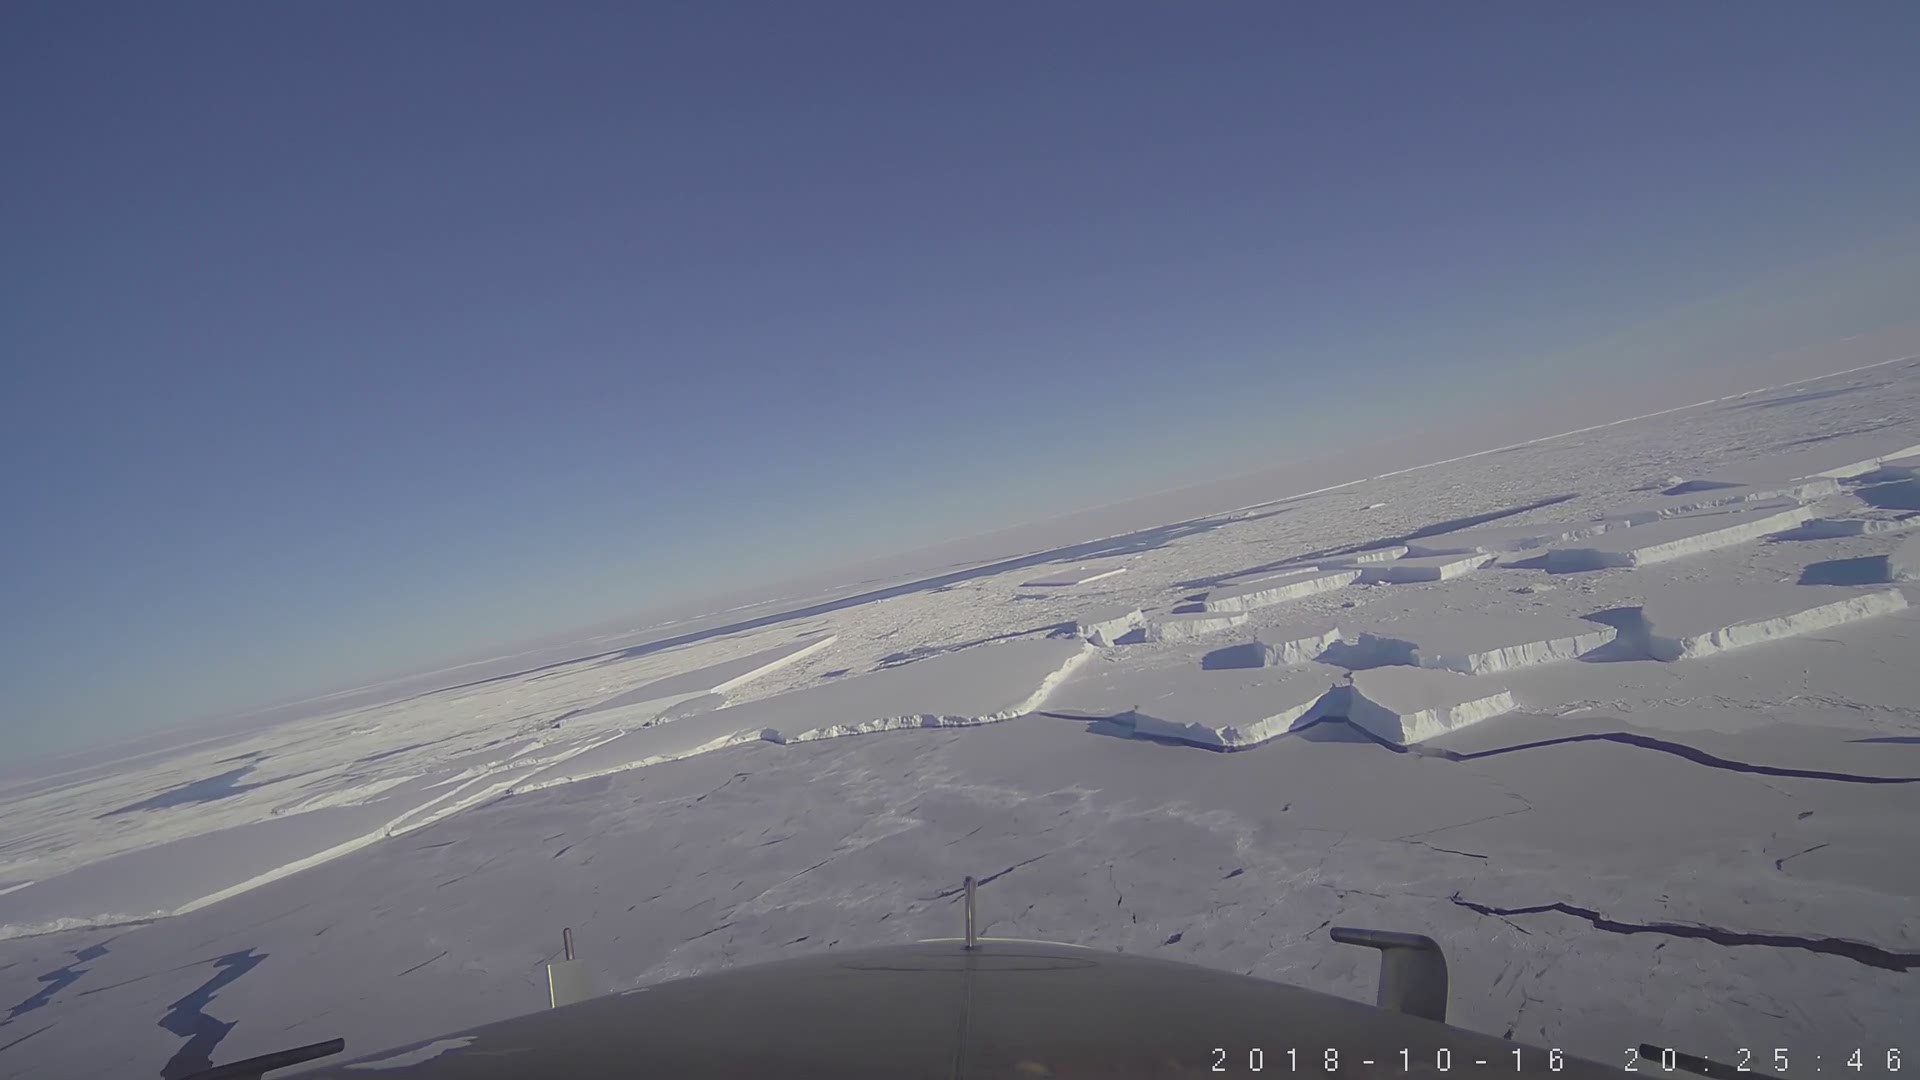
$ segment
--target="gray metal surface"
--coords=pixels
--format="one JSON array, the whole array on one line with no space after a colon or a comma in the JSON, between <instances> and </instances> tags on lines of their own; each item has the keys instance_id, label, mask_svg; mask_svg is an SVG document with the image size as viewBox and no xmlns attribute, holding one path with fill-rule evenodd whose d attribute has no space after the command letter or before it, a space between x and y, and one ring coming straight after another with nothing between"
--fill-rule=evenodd
<instances>
[{"instance_id":1,"label":"gray metal surface","mask_svg":"<svg viewBox=\"0 0 1920 1080\"><path fill-rule=\"evenodd\" d=\"M717 1078L740 1077L958 1078L963 1077L1208 1077L1269 1072L1367 1076L1447 1075L1549 1075L1571 1080L1618 1073L1604 1066L1549 1052L1297 987L1184 964L1055 944L983 939L970 949L962 942L936 942L825 954L661 983L329 1065L302 1077L486 1080L527 1077Z\"/></svg>"}]
</instances>

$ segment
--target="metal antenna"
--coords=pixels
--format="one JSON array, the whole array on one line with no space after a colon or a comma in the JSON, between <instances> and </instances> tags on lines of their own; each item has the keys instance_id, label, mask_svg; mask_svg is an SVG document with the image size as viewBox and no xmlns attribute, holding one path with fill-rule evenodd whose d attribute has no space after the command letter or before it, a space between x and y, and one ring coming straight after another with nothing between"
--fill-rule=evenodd
<instances>
[{"instance_id":1,"label":"metal antenna","mask_svg":"<svg viewBox=\"0 0 1920 1080\"><path fill-rule=\"evenodd\" d=\"M572 932L570 928L563 928L563 942L564 960L571 961L575 959L575 953Z\"/></svg>"},{"instance_id":2,"label":"metal antenna","mask_svg":"<svg viewBox=\"0 0 1920 1080\"><path fill-rule=\"evenodd\" d=\"M976 879L970 875L964 878L965 901L965 948L971 950L975 948L977 943L975 927L976 895Z\"/></svg>"}]
</instances>

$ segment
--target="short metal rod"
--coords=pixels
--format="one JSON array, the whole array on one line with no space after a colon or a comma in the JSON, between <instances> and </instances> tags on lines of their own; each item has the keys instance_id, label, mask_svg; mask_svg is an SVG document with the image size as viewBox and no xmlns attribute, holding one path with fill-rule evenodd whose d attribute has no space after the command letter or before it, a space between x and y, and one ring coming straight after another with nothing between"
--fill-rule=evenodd
<instances>
[{"instance_id":1,"label":"short metal rod","mask_svg":"<svg viewBox=\"0 0 1920 1080\"><path fill-rule=\"evenodd\" d=\"M970 875L964 879L965 901L965 948L969 950L974 949L977 943L975 925L976 899L976 879Z\"/></svg>"},{"instance_id":2,"label":"short metal rod","mask_svg":"<svg viewBox=\"0 0 1920 1080\"><path fill-rule=\"evenodd\" d=\"M572 932L570 928L563 928L563 948L565 960L570 961L575 960L575 952Z\"/></svg>"}]
</instances>

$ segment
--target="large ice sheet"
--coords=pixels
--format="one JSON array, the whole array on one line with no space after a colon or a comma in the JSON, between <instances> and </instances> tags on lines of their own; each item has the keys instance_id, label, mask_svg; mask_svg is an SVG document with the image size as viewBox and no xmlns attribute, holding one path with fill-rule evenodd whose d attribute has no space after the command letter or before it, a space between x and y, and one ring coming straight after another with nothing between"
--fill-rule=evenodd
<instances>
[{"instance_id":1,"label":"large ice sheet","mask_svg":"<svg viewBox=\"0 0 1920 1080\"><path fill-rule=\"evenodd\" d=\"M1333 645L1342 640L1342 631L1336 626L1324 620L1314 623L1261 629L1255 640L1216 648L1203 656L1202 667L1212 669L1294 666L1318 659Z\"/></svg>"},{"instance_id":2,"label":"large ice sheet","mask_svg":"<svg viewBox=\"0 0 1920 1080\"><path fill-rule=\"evenodd\" d=\"M1118 639L1146 624L1146 617L1138 605L1120 605L1085 614L1076 619L1075 632L1095 646L1106 647L1115 644Z\"/></svg>"},{"instance_id":3,"label":"large ice sheet","mask_svg":"<svg viewBox=\"0 0 1920 1080\"><path fill-rule=\"evenodd\" d=\"M1492 561L1492 557L1480 552L1404 558L1396 561L1361 567L1361 580L1370 583L1407 583L1450 580L1480 568Z\"/></svg>"},{"instance_id":4,"label":"large ice sheet","mask_svg":"<svg viewBox=\"0 0 1920 1080\"><path fill-rule=\"evenodd\" d=\"M1514 710L1514 699L1505 686L1487 678L1425 668L1389 666L1354 672L1344 714L1351 723L1382 738L1401 744L1417 743ZM1338 706L1329 703L1329 713Z\"/></svg>"},{"instance_id":5,"label":"large ice sheet","mask_svg":"<svg viewBox=\"0 0 1920 1080\"><path fill-rule=\"evenodd\" d=\"M1259 745L1312 718L1324 697L1345 675L1340 669L1317 663L1294 667L1185 672L1179 677L1162 677L1142 690L1142 699L1124 715L1138 735L1170 739L1215 749L1238 750Z\"/></svg>"},{"instance_id":6,"label":"large ice sheet","mask_svg":"<svg viewBox=\"0 0 1920 1080\"><path fill-rule=\"evenodd\" d=\"M1648 654L1661 661L1693 659L1772 640L1813 632L1900 610L1908 605L1898 589L1844 590L1815 586L1701 582L1669 584L1639 605L1639 633Z\"/></svg>"},{"instance_id":7,"label":"large ice sheet","mask_svg":"<svg viewBox=\"0 0 1920 1080\"><path fill-rule=\"evenodd\" d=\"M1144 635L1147 641L1174 643L1186 641L1223 632L1246 624L1251 616L1245 611L1215 612L1202 611L1154 616L1146 627Z\"/></svg>"},{"instance_id":8,"label":"large ice sheet","mask_svg":"<svg viewBox=\"0 0 1920 1080\"><path fill-rule=\"evenodd\" d=\"M1798 505L1741 512L1672 518L1605 533L1599 536L1550 548L1546 555L1548 569L1561 572L1647 565L1741 544L1769 535L1789 530L1814 517L1815 509Z\"/></svg>"},{"instance_id":9,"label":"large ice sheet","mask_svg":"<svg viewBox=\"0 0 1920 1080\"><path fill-rule=\"evenodd\" d=\"M1209 592L1203 605L1207 612L1246 612L1343 587L1360 578L1364 571L1357 569L1337 569L1290 575L1275 580L1265 581Z\"/></svg>"},{"instance_id":10,"label":"large ice sheet","mask_svg":"<svg viewBox=\"0 0 1920 1080\"><path fill-rule=\"evenodd\" d=\"M1613 641L1618 632L1614 627L1571 616L1525 611L1510 612L1446 610L1420 614L1373 626L1363 626L1356 635L1357 645L1401 643L1417 666L1480 675L1579 657Z\"/></svg>"},{"instance_id":11,"label":"large ice sheet","mask_svg":"<svg viewBox=\"0 0 1920 1080\"><path fill-rule=\"evenodd\" d=\"M1094 652L1080 637L1032 639L966 649L820 685L629 732L614 741L532 778L520 788L527 790L684 758L748 741L794 742L902 728L982 724L1011 718L1038 708L1056 684Z\"/></svg>"}]
</instances>

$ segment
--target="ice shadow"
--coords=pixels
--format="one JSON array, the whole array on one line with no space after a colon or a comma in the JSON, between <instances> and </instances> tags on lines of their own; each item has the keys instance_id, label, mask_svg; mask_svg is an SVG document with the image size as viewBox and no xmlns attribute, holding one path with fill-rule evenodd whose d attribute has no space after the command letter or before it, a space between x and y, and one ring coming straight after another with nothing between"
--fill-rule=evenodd
<instances>
[{"instance_id":1,"label":"ice shadow","mask_svg":"<svg viewBox=\"0 0 1920 1080\"><path fill-rule=\"evenodd\" d=\"M1883 483L1864 485L1854 489L1853 494L1870 505L1880 509L1920 510L1920 480L1908 479Z\"/></svg>"},{"instance_id":2,"label":"ice shadow","mask_svg":"<svg viewBox=\"0 0 1920 1080\"><path fill-rule=\"evenodd\" d=\"M1650 631L1640 606L1626 606L1609 609L1582 616L1584 620L1615 628L1616 634L1614 639L1577 657L1578 661L1586 663L1608 663L1642 661L1651 661L1650 642Z\"/></svg>"},{"instance_id":3,"label":"ice shadow","mask_svg":"<svg viewBox=\"0 0 1920 1080\"><path fill-rule=\"evenodd\" d=\"M241 777L253 771L255 766L247 765L213 776L204 778L163 791L143 800L97 815L96 820L136 812L217 801L275 782L271 781L249 784L234 783Z\"/></svg>"},{"instance_id":4,"label":"ice shadow","mask_svg":"<svg viewBox=\"0 0 1920 1080\"><path fill-rule=\"evenodd\" d=\"M1140 733L1134 726L1133 719L1137 714L1133 709L1117 713L1105 714L1041 711L1031 715L1083 723L1088 734L1103 737L1123 739L1132 742L1191 750L1198 747L1185 741Z\"/></svg>"},{"instance_id":5,"label":"ice shadow","mask_svg":"<svg viewBox=\"0 0 1920 1080\"><path fill-rule=\"evenodd\" d=\"M269 956L250 949L227 954L212 960L218 973L187 995L170 1004L157 1025L186 1041L161 1069L161 1080L178 1080L212 1068L211 1054L238 1023L219 1021L205 1012L219 991L246 974Z\"/></svg>"},{"instance_id":6,"label":"ice shadow","mask_svg":"<svg viewBox=\"0 0 1920 1080\"><path fill-rule=\"evenodd\" d=\"M1862 585L1883 583L1888 579L1886 556L1867 556L1833 560L1811 564L1804 569L1798 580L1800 585Z\"/></svg>"},{"instance_id":7,"label":"ice shadow","mask_svg":"<svg viewBox=\"0 0 1920 1080\"><path fill-rule=\"evenodd\" d=\"M108 954L105 942L72 952L74 959L72 963L36 977L36 981L42 984L41 988L32 995L10 1008L6 1018L7 1022L50 1004L59 992L85 975L89 969L79 966Z\"/></svg>"},{"instance_id":8,"label":"ice shadow","mask_svg":"<svg viewBox=\"0 0 1920 1080\"><path fill-rule=\"evenodd\" d=\"M1882 736L1848 740L1851 743L1870 744L1920 745L1920 736Z\"/></svg>"}]
</instances>

